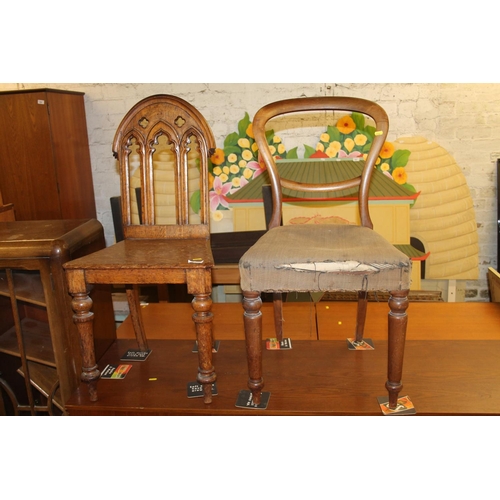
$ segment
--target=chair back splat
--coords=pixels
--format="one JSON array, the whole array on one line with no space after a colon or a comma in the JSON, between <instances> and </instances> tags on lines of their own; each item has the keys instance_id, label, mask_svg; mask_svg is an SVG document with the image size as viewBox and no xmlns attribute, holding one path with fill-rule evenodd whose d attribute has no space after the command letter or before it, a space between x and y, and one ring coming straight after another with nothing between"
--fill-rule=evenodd
<instances>
[{"instance_id":1,"label":"chair back splat","mask_svg":"<svg viewBox=\"0 0 500 500\"><path fill-rule=\"evenodd\" d=\"M208 159L215 148L215 141L211 130L203 117L197 110L181 99L174 96L156 95L135 105L123 119L116 133L113 144L113 153L120 166L122 217L125 238L149 238L202 236L209 237ZM138 187L141 193L141 208L137 207L137 199L135 194ZM192 207L199 204L199 213ZM139 221L139 211L142 216Z\"/></svg>"},{"instance_id":2,"label":"chair back splat","mask_svg":"<svg viewBox=\"0 0 500 500\"><path fill-rule=\"evenodd\" d=\"M356 98L330 98L318 97L314 98L291 99L269 104L261 108L254 118L253 127L256 142L259 146L259 151L269 173L272 185L273 205L273 212L269 227L275 227L280 225L282 210L282 188L308 192L334 192L359 186L359 209L362 226L373 228L369 213L368 200L369 189L373 171L380 151L387 137L389 122L386 112L379 105L367 100ZM372 118L376 124L376 129L371 148L366 158L364 168L361 176L332 183L323 183L319 184L299 182L281 178L277 168L275 160L271 152L265 136L265 128L268 121L277 116L293 113L317 111L334 111L355 111L363 113Z\"/></svg>"},{"instance_id":3,"label":"chair back splat","mask_svg":"<svg viewBox=\"0 0 500 500\"><path fill-rule=\"evenodd\" d=\"M358 295L358 308L356 329L353 333L354 343L362 343L366 316L368 291L390 292L389 307L389 366L386 387L389 392L389 406L395 409L401 385L403 354L411 271L411 260L374 230L369 211L369 192L374 171L387 138L389 122L386 112L376 103L364 99L345 97L316 97L283 100L266 105L257 112L253 121L253 132L257 146L270 178L272 194L272 212L268 231L242 256L239 264L243 302L249 373L248 386L255 404L259 406L263 387L261 343L262 339L261 292L272 293L274 298L275 335L280 342L283 338L283 323L282 294L289 292L310 292L355 291ZM365 127L364 131L372 136L368 151L362 157L342 159L328 157L300 162L288 168L287 161L279 161L271 151L266 135L266 127L272 119L297 113L297 122L286 116L287 123L313 123L354 132L357 122L367 118L373 120L373 127ZM359 224L295 224L281 225L283 199L312 201L338 199L347 196L358 200Z\"/></svg>"}]
</instances>

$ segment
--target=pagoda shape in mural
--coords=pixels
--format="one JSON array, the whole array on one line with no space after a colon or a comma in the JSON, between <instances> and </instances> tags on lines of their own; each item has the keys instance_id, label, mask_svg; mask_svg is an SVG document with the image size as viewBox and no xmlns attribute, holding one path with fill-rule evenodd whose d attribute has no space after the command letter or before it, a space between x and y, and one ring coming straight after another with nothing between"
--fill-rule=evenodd
<instances>
[{"instance_id":1,"label":"pagoda shape in mural","mask_svg":"<svg viewBox=\"0 0 500 500\"><path fill-rule=\"evenodd\" d=\"M413 247L410 243L410 209L420 194L406 189L378 170L374 170L370 191L370 212L375 230L402 251L411 257L413 262L412 289L420 289L421 268L420 263L429 255ZM357 206L357 187L341 191L321 193L307 193L283 189L283 224L360 224ZM295 181L320 183L325 182L334 182L360 175L365 161L359 158L347 159L309 158L303 159L276 160L281 177ZM263 172L238 190L226 196L232 212L233 226L234 231L262 230L266 228L262 190L263 186L270 183L267 171Z\"/></svg>"}]
</instances>

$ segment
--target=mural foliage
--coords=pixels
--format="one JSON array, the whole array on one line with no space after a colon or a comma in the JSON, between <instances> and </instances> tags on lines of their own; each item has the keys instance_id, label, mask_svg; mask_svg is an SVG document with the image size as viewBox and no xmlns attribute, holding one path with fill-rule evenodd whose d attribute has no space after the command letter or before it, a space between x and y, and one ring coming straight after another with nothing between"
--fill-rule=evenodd
<instances>
[{"instance_id":1,"label":"mural foliage","mask_svg":"<svg viewBox=\"0 0 500 500\"><path fill-rule=\"evenodd\" d=\"M225 195L233 193L260 175L265 169L264 164L259 162L257 145L254 139L251 122L247 112L244 117L238 124L238 131L230 134L225 138L223 148L217 148L210 160L210 207L214 220L222 219L223 215L218 211L230 209ZM365 116L356 112L339 118L334 126L329 126L320 136L316 146L305 145L304 158L365 158L375 135L375 128L365 123ZM414 187L407 183L407 174L405 169L410 155L409 150L396 150L392 142L385 142L375 166L384 174L411 192L415 192ZM297 159L297 147L287 151L279 136L275 135L274 130L268 130L266 136L271 152L276 159Z\"/></svg>"}]
</instances>

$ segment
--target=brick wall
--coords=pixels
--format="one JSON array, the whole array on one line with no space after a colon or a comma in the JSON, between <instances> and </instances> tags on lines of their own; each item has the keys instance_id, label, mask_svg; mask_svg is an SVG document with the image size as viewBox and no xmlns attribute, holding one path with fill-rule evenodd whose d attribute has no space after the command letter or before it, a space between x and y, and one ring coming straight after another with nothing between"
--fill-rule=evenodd
<instances>
[{"instance_id":1,"label":"brick wall","mask_svg":"<svg viewBox=\"0 0 500 500\"><path fill-rule=\"evenodd\" d=\"M236 130L238 121L248 112L251 119L262 105L276 100L301 96L340 95L360 97L376 101L386 109L390 119L389 141L407 135L419 135L436 142L451 154L464 172L474 203L479 237L479 280L465 283L465 300L488 300L486 274L488 266L497 266L496 168L490 157L490 153L500 151L500 84L246 84L55 84L51 83L31 84L0 84L0 91L22 88L58 88L84 92L98 218L104 226L107 242L112 244L114 236L109 198L119 194L119 180L111 150L111 145L116 128L128 109L142 98L158 93L169 93L184 98L198 108L208 121L220 146L227 135ZM289 144L288 140L284 143L290 148L303 143Z\"/></svg>"}]
</instances>

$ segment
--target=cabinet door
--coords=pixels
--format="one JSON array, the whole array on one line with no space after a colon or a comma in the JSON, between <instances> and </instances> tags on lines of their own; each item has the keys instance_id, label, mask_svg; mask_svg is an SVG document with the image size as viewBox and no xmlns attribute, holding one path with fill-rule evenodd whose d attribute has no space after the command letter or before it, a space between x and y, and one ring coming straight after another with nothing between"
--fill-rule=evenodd
<instances>
[{"instance_id":1,"label":"cabinet door","mask_svg":"<svg viewBox=\"0 0 500 500\"><path fill-rule=\"evenodd\" d=\"M53 148L48 115L48 104L45 92L28 92L15 94L0 94L0 187L5 203L13 203L17 220L31 220L60 219L61 215L56 174L54 166Z\"/></svg>"},{"instance_id":2,"label":"cabinet door","mask_svg":"<svg viewBox=\"0 0 500 500\"><path fill-rule=\"evenodd\" d=\"M54 155L54 163L59 189L59 200L62 219L79 219L96 218L96 212L87 128L83 94L47 91L47 97L49 105L49 116Z\"/></svg>"}]
</instances>

